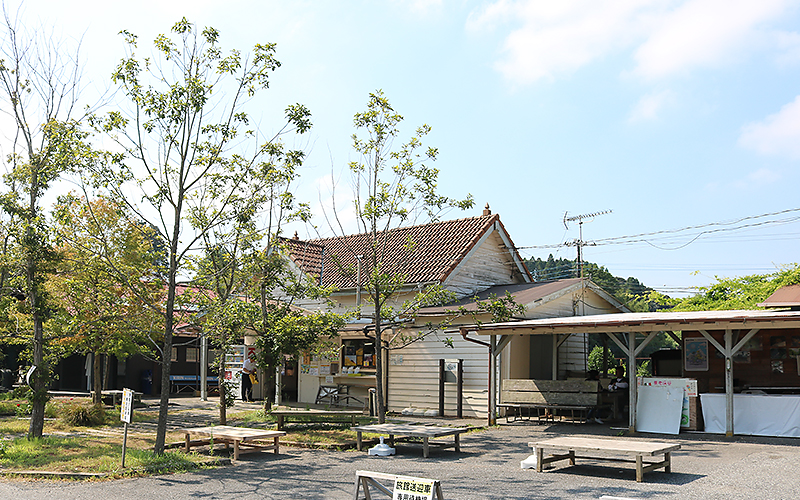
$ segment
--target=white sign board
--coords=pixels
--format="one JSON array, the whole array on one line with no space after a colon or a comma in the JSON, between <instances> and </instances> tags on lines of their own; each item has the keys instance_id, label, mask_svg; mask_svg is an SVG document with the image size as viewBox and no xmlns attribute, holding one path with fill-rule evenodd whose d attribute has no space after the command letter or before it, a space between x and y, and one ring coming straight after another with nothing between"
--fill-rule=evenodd
<instances>
[{"instance_id":1,"label":"white sign board","mask_svg":"<svg viewBox=\"0 0 800 500\"><path fill-rule=\"evenodd\" d=\"M652 388L668 389L668 392L658 392L650 394L651 396L657 394L665 395L666 394L673 395L673 391L682 391L682 401L680 427L690 427L689 400L690 397L698 397L697 379L661 377L637 377L638 390L641 392L644 387L646 391ZM648 404L651 410L656 411L659 405L656 401L650 401ZM637 409L641 403L637 400Z\"/></svg>"},{"instance_id":2,"label":"white sign board","mask_svg":"<svg viewBox=\"0 0 800 500\"><path fill-rule=\"evenodd\" d=\"M398 476L395 480L392 500L432 500L433 498L435 481L426 479Z\"/></svg>"},{"instance_id":3,"label":"white sign board","mask_svg":"<svg viewBox=\"0 0 800 500\"><path fill-rule=\"evenodd\" d=\"M122 397L120 418L122 422L127 423L132 423L133 405L133 401L134 391L128 388L124 388Z\"/></svg>"}]
</instances>

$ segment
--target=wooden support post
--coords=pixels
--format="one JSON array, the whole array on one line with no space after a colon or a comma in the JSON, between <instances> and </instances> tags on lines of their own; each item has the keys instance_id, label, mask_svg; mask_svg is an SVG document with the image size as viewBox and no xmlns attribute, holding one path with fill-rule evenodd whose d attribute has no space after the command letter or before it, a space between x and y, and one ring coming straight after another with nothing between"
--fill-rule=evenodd
<instances>
[{"instance_id":1,"label":"wooden support post","mask_svg":"<svg viewBox=\"0 0 800 500\"><path fill-rule=\"evenodd\" d=\"M495 386L496 388L496 357L497 355L496 350L497 342L496 335L490 335L490 356L489 379L489 425L492 426L496 425L496 408L497 396Z\"/></svg>"},{"instance_id":2,"label":"wooden support post","mask_svg":"<svg viewBox=\"0 0 800 500\"><path fill-rule=\"evenodd\" d=\"M629 332L628 337L628 352L629 356L628 371L627 375L629 384L629 432L635 432L636 428L636 409L637 391L636 368L636 357L635 332Z\"/></svg>"},{"instance_id":3,"label":"wooden support post","mask_svg":"<svg viewBox=\"0 0 800 500\"><path fill-rule=\"evenodd\" d=\"M439 359L439 407L438 409L440 418L446 415L445 414L445 359Z\"/></svg>"},{"instance_id":4,"label":"wooden support post","mask_svg":"<svg viewBox=\"0 0 800 500\"><path fill-rule=\"evenodd\" d=\"M457 380L457 418L463 418L463 359L458 359Z\"/></svg>"},{"instance_id":5,"label":"wooden support post","mask_svg":"<svg viewBox=\"0 0 800 500\"><path fill-rule=\"evenodd\" d=\"M733 419L734 411L734 393L733 370L732 353L733 347L732 334L732 330L728 329L724 333L725 349L725 377L726 399L726 437L732 437L734 433L734 423Z\"/></svg>"}]
</instances>

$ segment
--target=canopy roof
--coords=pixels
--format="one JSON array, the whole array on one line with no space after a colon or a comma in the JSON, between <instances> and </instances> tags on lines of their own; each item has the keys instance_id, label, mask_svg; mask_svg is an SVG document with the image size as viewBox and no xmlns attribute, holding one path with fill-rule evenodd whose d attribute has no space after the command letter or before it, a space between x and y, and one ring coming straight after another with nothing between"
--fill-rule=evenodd
<instances>
[{"instance_id":1,"label":"canopy roof","mask_svg":"<svg viewBox=\"0 0 800 500\"><path fill-rule=\"evenodd\" d=\"M800 328L800 311L772 310L767 311L755 310L723 310L717 311L662 312L650 313L627 313L540 319L501 323L487 324L461 328L479 335L498 335L521 334L536 335L578 333L649 332L658 331L687 331L756 328L761 329Z\"/></svg>"}]
</instances>

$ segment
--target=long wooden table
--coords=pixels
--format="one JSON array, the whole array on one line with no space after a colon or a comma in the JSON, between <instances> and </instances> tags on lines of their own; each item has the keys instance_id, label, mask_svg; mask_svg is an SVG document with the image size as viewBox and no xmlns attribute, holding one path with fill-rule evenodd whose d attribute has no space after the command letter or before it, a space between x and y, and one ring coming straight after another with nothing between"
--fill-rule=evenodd
<instances>
[{"instance_id":1,"label":"long wooden table","mask_svg":"<svg viewBox=\"0 0 800 500\"><path fill-rule=\"evenodd\" d=\"M229 426L209 426L211 427L191 428L183 429L185 436L185 451L189 452L192 446L196 446L212 444L219 442L225 443L226 445L233 444L234 452L234 460L238 460L241 453L256 451L274 450L275 455L279 453L279 438L287 433L280 431L255 429ZM192 434L207 437L207 438L196 440L191 439ZM260 441L272 439L272 444L267 444Z\"/></svg>"},{"instance_id":2,"label":"long wooden table","mask_svg":"<svg viewBox=\"0 0 800 500\"><path fill-rule=\"evenodd\" d=\"M569 460L571 465L575 465L575 458L632 462L636 464L636 482L642 482L644 473L664 467L666 473L671 473L671 453L681 448L681 444L647 441L639 441L611 438L577 437L560 437L527 443L533 448L537 458L536 467L537 472L542 472L544 465L561 460ZM662 461L654 462L644 462L643 457L661 455L665 456ZM606 454L634 457L633 461L629 459L609 458ZM563 454L555 454L549 457L544 457L544 450ZM592 456L577 456L576 452L588 453Z\"/></svg>"},{"instance_id":3,"label":"long wooden table","mask_svg":"<svg viewBox=\"0 0 800 500\"><path fill-rule=\"evenodd\" d=\"M296 417L313 418L324 417L341 416L350 417L351 425L356 426L356 417L365 415L361 410L320 410L316 409L298 410L292 410L274 410L269 413L277 418L277 430L283 430L284 426L288 421L288 417Z\"/></svg>"},{"instance_id":4,"label":"long wooden table","mask_svg":"<svg viewBox=\"0 0 800 500\"><path fill-rule=\"evenodd\" d=\"M351 430L357 431L357 450L362 451L362 432L381 434L387 434L389 437L389 445L394 446L394 436L419 437L423 439L423 457L428 458L431 445L447 448L454 447L456 452L460 452L460 434L468 431L470 428L457 428L426 425L400 424L376 424L352 427ZM454 445L443 443L431 443L429 439L442 437L454 435Z\"/></svg>"}]
</instances>

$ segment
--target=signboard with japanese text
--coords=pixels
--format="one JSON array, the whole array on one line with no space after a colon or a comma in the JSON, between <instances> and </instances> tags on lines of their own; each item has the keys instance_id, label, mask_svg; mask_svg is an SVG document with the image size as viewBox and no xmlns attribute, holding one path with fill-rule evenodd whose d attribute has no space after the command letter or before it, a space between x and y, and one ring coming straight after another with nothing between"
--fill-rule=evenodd
<instances>
[{"instance_id":1,"label":"signboard with japanese text","mask_svg":"<svg viewBox=\"0 0 800 500\"><path fill-rule=\"evenodd\" d=\"M639 388L646 387L655 387L669 389L679 389L683 391L683 400L681 414L680 427L687 428L690 426L690 403L689 398L698 396L697 379L657 377L637 377L637 384Z\"/></svg>"},{"instance_id":2,"label":"signboard with japanese text","mask_svg":"<svg viewBox=\"0 0 800 500\"><path fill-rule=\"evenodd\" d=\"M392 500L433 500L435 481L426 479L398 476L395 481Z\"/></svg>"},{"instance_id":3,"label":"signboard with japanese text","mask_svg":"<svg viewBox=\"0 0 800 500\"><path fill-rule=\"evenodd\" d=\"M120 418L122 422L127 423L132 423L133 405L133 400L134 392L132 389L124 388L122 396Z\"/></svg>"}]
</instances>

